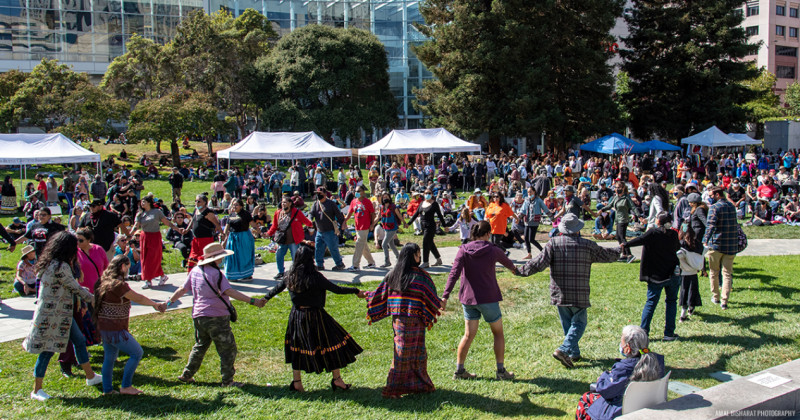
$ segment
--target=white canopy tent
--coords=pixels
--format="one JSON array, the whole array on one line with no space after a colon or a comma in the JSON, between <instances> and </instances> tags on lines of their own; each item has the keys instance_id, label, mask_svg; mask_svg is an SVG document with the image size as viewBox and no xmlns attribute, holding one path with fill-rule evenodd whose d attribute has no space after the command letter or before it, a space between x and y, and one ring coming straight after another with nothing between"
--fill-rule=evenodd
<instances>
[{"instance_id":1,"label":"white canopy tent","mask_svg":"<svg viewBox=\"0 0 800 420\"><path fill-rule=\"evenodd\" d=\"M481 152L480 144L471 143L460 139L442 127L432 129L394 130L374 144L359 149L359 155L376 156L408 154L458 152Z\"/></svg>"},{"instance_id":2,"label":"white canopy tent","mask_svg":"<svg viewBox=\"0 0 800 420\"><path fill-rule=\"evenodd\" d=\"M0 134L0 165L20 165L20 189L22 190L23 180L27 178L27 165L36 164L57 164L90 162L98 165L98 174L102 171L100 155L82 147L67 137L59 133L48 134ZM60 206L56 212L60 215Z\"/></svg>"},{"instance_id":3,"label":"white canopy tent","mask_svg":"<svg viewBox=\"0 0 800 420\"><path fill-rule=\"evenodd\" d=\"M726 134L714 125L711 128L699 133L681 140L681 144L690 145L696 145L714 148L716 147L733 146L742 146L745 144L741 141Z\"/></svg>"},{"instance_id":4,"label":"white canopy tent","mask_svg":"<svg viewBox=\"0 0 800 420\"><path fill-rule=\"evenodd\" d=\"M253 132L235 145L230 148L217 152L217 159L269 160L286 159L301 159L320 158L349 157L353 153L348 149L338 148L328 143L314 132L302 132L298 133L284 132Z\"/></svg>"},{"instance_id":5,"label":"white canopy tent","mask_svg":"<svg viewBox=\"0 0 800 420\"><path fill-rule=\"evenodd\" d=\"M761 145L763 141L754 139L745 133L730 133L729 136L739 141L741 146L750 145Z\"/></svg>"},{"instance_id":6,"label":"white canopy tent","mask_svg":"<svg viewBox=\"0 0 800 420\"><path fill-rule=\"evenodd\" d=\"M7 165L54 164L91 162L100 164L101 160L100 155L87 150L60 133L52 134L0 134L0 164Z\"/></svg>"}]
</instances>

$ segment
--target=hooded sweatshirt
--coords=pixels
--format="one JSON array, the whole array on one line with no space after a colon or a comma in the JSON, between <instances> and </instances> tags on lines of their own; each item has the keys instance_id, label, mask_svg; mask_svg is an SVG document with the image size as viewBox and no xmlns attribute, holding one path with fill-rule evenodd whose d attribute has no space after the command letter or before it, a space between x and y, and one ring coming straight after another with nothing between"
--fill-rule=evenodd
<instances>
[{"instance_id":1,"label":"hooded sweatshirt","mask_svg":"<svg viewBox=\"0 0 800 420\"><path fill-rule=\"evenodd\" d=\"M515 266L502 249L488 241L473 241L460 247L452 266L445 288L443 298L448 299L457 279L461 278L461 285L459 293L459 300L462 304L475 305L503 301L497 281L495 270L495 266L498 261L510 270L514 270Z\"/></svg>"}]
</instances>

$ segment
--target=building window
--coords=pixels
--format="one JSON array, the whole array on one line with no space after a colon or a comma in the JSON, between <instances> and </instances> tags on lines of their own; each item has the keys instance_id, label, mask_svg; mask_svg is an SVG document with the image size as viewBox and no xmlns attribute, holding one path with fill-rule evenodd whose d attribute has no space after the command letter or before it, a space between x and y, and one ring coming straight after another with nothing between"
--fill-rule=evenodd
<instances>
[{"instance_id":1,"label":"building window","mask_svg":"<svg viewBox=\"0 0 800 420\"><path fill-rule=\"evenodd\" d=\"M778 36L785 36L786 34L786 27L781 25L776 25L776 30L775 34Z\"/></svg>"},{"instance_id":2,"label":"building window","mask_svg":"<svg viewBox=\"0 0 800 420\"><path fill-rule=\"evenodd\" d=\"M794 27L790 27L789 30L789 37L794 38L798 38L798 28Z\"/></svg>"},{"instance_id":3,"label":"building window","mask_svg":"<svg viewBox=\"0 0 800 420\"><path fill-rule=\"evenodd\" d=\"M776 15L783 16L785 16L786 12L785 11L785 6L781 5L777 5L776 8Z\"/></svg>"},{"instance_id":4,"label":"building window","mask_svg":"<svg viewBox=\"0 0 800 420\"><path fill-rule=\"evenodd\" d=\"M798 8L794 8L790 7L789 10L789 16L793 18L798 18L799 16L799 12Z\"/></svg>"},{"instance_id":5,"label":"building window","mask_svg":"<svg viewBox=\"0 0 800 420\"><path fill-rule=\"evenodd\" d=\"M796 78L795 77L795 66L776 66L776 78L792 79Z\"/></svg>"},{"instance_id":6,"label":"building window","mask_svg":"<svg viewBox=\"0 0 800 420\"><path fill-rule=\"evenodd\" d=\"M759 15L759 7L757 4L751 5L748 4L746 7L747 8L746 15L748 16L752 16Z\"/></svg>"},{"instance_id":7,"label":"building window","mask_svg":"<svg viewBox=\"0 0 800 420\"><path fill-rule=\"evenodd\" d=\"M798 52L798 48L796 47L784 46L777 45L779 46L776 46L776 55L782 56L797 57ZM796 31L796 28L789 28L791 29L795 29Z\"/></svg>"},{"instance_id":8,"label":"building window","mask_svg":"<svg viewBox=\"0 0 800 420\"><path fill-rule=\"evenodd\" d=\"M751 26L746 28L746 34L749 36L755 36L759 34L759 27L757 26Z\"/></svg>"}]
</instances>

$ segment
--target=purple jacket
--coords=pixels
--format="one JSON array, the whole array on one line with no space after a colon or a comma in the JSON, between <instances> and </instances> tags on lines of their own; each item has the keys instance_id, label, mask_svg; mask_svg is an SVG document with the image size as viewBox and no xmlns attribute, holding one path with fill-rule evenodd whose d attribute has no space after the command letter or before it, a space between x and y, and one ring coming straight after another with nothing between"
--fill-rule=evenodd
<instances>
[{"instance_id":1,"label":"purple jacket","mask_svg":"<svg viewBox=\"0 0 800 420\"><path fill-rule=\"evenodd\" d=\"M513 263L507 256L501 248L487 241L474 241L461 246L453 263L442 298L447 299L455 285L457 279L461 278L461 285L459 293L459 299L462 304L473 305L497 302L503 300L497 281L495 270L495 265L499 262L510 270L516 269Z\"/></svg>"}]
</instances>

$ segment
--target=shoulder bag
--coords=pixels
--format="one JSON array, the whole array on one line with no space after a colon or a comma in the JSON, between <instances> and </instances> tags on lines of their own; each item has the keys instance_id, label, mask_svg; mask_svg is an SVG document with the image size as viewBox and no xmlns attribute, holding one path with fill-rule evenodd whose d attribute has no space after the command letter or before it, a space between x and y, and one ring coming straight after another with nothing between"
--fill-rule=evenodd
<instances>
[{"instance_id":1,"label":"shoulder bag","mask_svg":"<svg viewBox=\"0 0 800 420\"><path fill-rule=\"evenodd\" d=\"M319 203L321 211L322 214L330 221L333 226L335 235L338 237L340 234L340 229L335 220L332 219L325 211L325 210L324 206L320 203Z\"/></svg>"},{"instance_id":2,"label":"shoulder bag","mask_svg":"<svg viewBox=\"0 0 800 420\"><path fill-rule=\"evenodd\" d=\"M291 225L296 215L299 210L292 214L292 215L286 228L282 230L278 228L274 236L274 240L278 245L283 245L287 238L286 230L291 229Z\"/></svg>"},{"instance_id":3,"label":"shoulder bag","mask_svg":"<svg viewBox=\"0 0 800 420\"><path fill-rule=\"evenodd\" d=\"M204 279L209 288L212 290L223 303L229 311L230 317L230 322L236 322L238 318L238 314L234 306L224 299L220 293L222 273L220 271L220 275L218 285L216 289L211 285L206 275L204 268L200 268Z\"/></svg>"}]
</instances>

